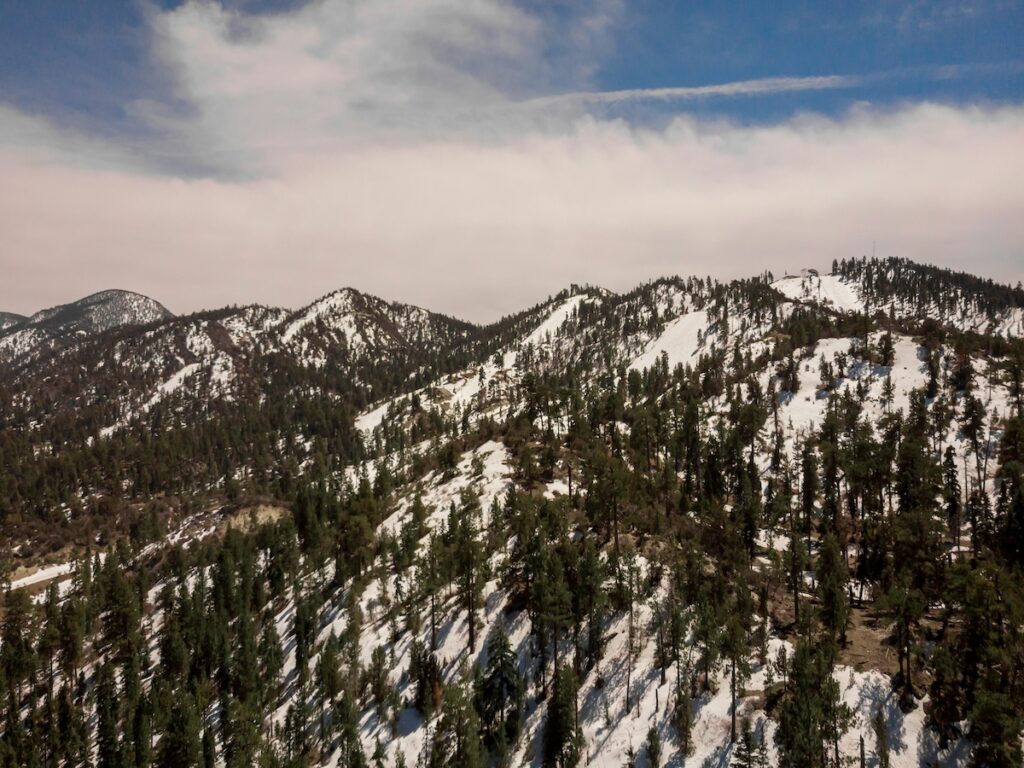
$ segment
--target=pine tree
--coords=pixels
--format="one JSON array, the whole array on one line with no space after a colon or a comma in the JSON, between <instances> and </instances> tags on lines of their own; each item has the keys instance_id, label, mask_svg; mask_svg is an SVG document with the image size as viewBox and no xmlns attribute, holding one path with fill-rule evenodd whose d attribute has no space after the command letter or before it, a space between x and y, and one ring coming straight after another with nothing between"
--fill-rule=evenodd
<instances>
[{"instance_id":1,"label":"pine tree","mask_svg":"<svg viewBox=\"0 0 1024 768\"><path fill-rule=\"evenodd\" d=\"M742 722L740 738L734 744L731 764L731 768L756 768L756 753L757 747L749 718L744 718Z\"/></svg>"},{"instance_id":2,"label":"pine tree","mask_svg":"<svg viewBox=\"0 0 1024 768\"><path fill-rule=\"evenodd\" d=\"M158 744L159 753L155 768L199 768L202 761L202 748L200 732L200 723L196 708L194 695L191 691L185 690L179 692L169 718L166 731Z\"/></svg>"},{"instance_id":3,"label":"pine tree","mask_svg":"<svg viewBox=\"0 0 1024 768\"><path fill-rule=\"evenodd\" d=\"M680 746L680 753L683 758L687 757L692 751L693 704L688 691L688 684L681 684L676 687L674 695L674 704L672 712L672 724L676 731Z\"/></svg>"},{"instance_id":4,"label":"pine tree","mask_svg":"<svg viewBox=\"0 0 1024 768\"><path fill-rule=\"evenodd\" d=\"M121 755L118 735L120 731L119 724L119 716L116 685L112 666L108 661L100 666L97 676L96 711L97 715L97 733L96 737L97 755L97 768L121 768Z\"/></svg>"},{"instance_id":5,"label":"pine tree","mask_svg":"<svg viewBox=\"0 0 1024 768\"><path fill-rule=\"evenodd\" d=\"M32 612L31 602L25 590L8 590L4 597L4 614L2 626L0 630L0 667L9 686L19 692L23 684L29 677L35 665L35 661L30 634L30 624Z\"/></svg>"},{"instance_id":6,"label":"pine tree","mask_svg":"<svg viewBox=\"0 0 1024 768\"><path fill-rule=\"evenodd\" d=\"M203 729L202 740L202 762L203 768L215 768L216 764L216 753L213 733L213 729L208 725Z\"/></svg>"},{"instance_id":7,"label":"pine tree","mask_svg":"<svg viewBox=\"0 0 1024 768\"><path fill-rule=\"evenodd\" d=\"M492 636L487 645L488 660L476 696L483 723L483 730L492 746L500 740L514 741L518 733L522 704L522 682L518 666L518 659L504 630L500 628Z\"/></svg>"},{"instance_id":8,"label":"pine tree","mask_svg":"<svg viewBox=\"0 0 1024 768\"><path fill-rule=\"evenodd\" d=\"M283 655L273 616L265 617L257 652L260 669L260 682L259 686L262 692L261 700L265 707L276 703L280 682L280 677L284 662Z\"/></svg>"},{"instance_id":9,"label":"pine tree","mask_svg":"<svg viewBox=\"0 0 1024 768\"><path fill-rule=\"evenodd\" d=\"M149 696L145 696L139 702L135 710L134 716L135 720L133 729L134 745L134 758L135 768L148 768L152 762L152 704Z\"/></svg>"},{"instance_id":10,"label":"pine tree","mask_svg":"<svg viewBox=\"0 0 1024 768\"><path fill-rule=\"evenodd\" d=\"M736 592L730 606L723 635L723 652L729 658L730 671L731 721L730 740L733 744L736 740L737 698L750 674L750 668L748 659L749 647L749 633L753 606L746 582L742 580L736 587Z\"/></svg>"},{"instance_id":11,"label":"pine tree","mask_svg":"<svg viewBox=\"0 0 1024 768\"><path fill-rule=\"evenodd\" d=\"M884 594L879 602L880 609L889 613L893 621L893 632L897 653L899 669L897 681L901 684L903 693L901 699L905 707L913 702L912 662L914 649L914 634L918 623L924 614L926 606L922 593L908 583L909 579L904 576L901 580L895 582L888 592Z\"/></svg>"},{"instance_id":12,"label":"pine tree","mask_svg":"<svg viewBox=\"0 0 1024 768\"><path fill-rule=\"evenodd\" d=\"M829 533L823 542L819 559L817 573L821 608L820 617L824 628L832 640L845 646L849 609L847 602L847 589L848 571L845 557L840 550L834 535Z\"/></svg>"},{"instance_id":13,"label":"pine tree","mask_svg":"<svg viewBox=\"0 0 1024 768\"><path fill-rule=\"evenodd\" d=\"M1021 713L1019 702L1014 702L1009 695L1001 691L982 688L978 692L974 706L970 712L971 730L970 734L974 745L971 761L971 766L1019 766L1024 764L1021 742L1021 733L1024 728L1024 717Z\"/></svg>"},{"instance_id":14,"label":"pine tree","mask_svg":"<svg viewBox=\"0 0 1024 768\"><path fill-rule=\"evenodd\" d=\"M593 541L588 538L584 543L578 566L577 582L573 591L573 601L574 631L578 634L580 625L585 621L587 626L584 653L586 663L585 667L588 671L596 665L600 658L601 644L601 623L607 602L607 596L603 587L605 579L605 569ZM578 670L580 665L576 662L574 666ZM579 653L579 642L575 648Z\"/></svg>"},{"instance_id":15,"label":"pine tree","mask_svg":"<svg viewBox=\"0 0 1024 768\"><path fill-rule=\"evenodd\" d=\"M570 666L563 665L556 670L553 685L552 694L549 700L542 741L542 761L545 768L573 768L578 764L582 750L582 738L578 731L576 723L576 710L577 680Z\"/></svg>"},{"instance_id":16,"label":"pine tree","mask_svg":"<svg viewBox=\"0 0 1024 768\"><path fill-rule=\"evenodd\" d=\"M794 652L787 687L787 693L779 708L776 741L779 748L780 765L786 768L796 768L806 766L824 766L829 748L838 756L838 742L851 725L853 714L849 707L842 703L838 684L832 675L833 655L828 645L813 645L807 639L801 639Z\"/></svg>"},{"instance_id":17,"label":"pine tree","mask_svg":"<svg viewBox=\"0 0 1024 768\"><path fill-rule=\"evenodd\" d=\"M484 569L486 561L474 519L474 507L464 505L463 509L458 512L453 508L449 523L452 529L454 566L458 579L460 599L466 612L468 631L468 650L471 655L476 652L477 609L482 600L484 581Z\"/></svg>"},{"instance_id":18,"label":"pine tree","mask_svg":"<svg viewBox=\"0 0 1024 768\"><path fill-rule=\"evenodd\" d=\"M648 729L647 739L645 747L647 752L648 764L653 768L660 768L662 757L662 751L661 738L657 726L653 726Z\"/></svg>"},{"instance_id":19,"label":"pine tree","mask_svg":"<svg viewBox=\"0 0 1024 768\"><path fill-rule=\"evenodd\" d=\"M472 703L468 685L464 681L448 686L445 690L443 712L438 728L434 735L431 764L440 768L484 768L487 764L487 753L480 735L480 722Z\"/></svg>"}]
</instances>

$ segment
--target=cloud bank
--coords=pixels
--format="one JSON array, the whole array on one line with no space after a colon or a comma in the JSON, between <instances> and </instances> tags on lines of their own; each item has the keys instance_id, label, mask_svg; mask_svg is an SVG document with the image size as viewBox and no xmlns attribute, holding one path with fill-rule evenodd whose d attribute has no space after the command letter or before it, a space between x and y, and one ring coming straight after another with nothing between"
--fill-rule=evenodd
<instances>
[{"instance_id":1,"label":"cloud bank","mask_svg":"<svg viewBox=\"0 0 1024 768\"><path fill-rule=\"evenodd\" d=\"M590 113L590 103L640 98L634 93L591 94L590 77L621 6L600 2L557 21L489 0L354 3L324 0L288 14L252 18L199 1L152 17L153 57L176 86L171 98L130 105L146 139L106 142L75 135L9 107L0 109L0 309L25 312L106 287L125 287L151 294L177 312L250 300L295 307L343 284L476 320L493 319L578 281L620 290L665 273L747 276L766 268L781 272L863 253L877 240L879 251L972 270L1013 282L1024 277L1022 205L1024 198L1024 107L954 107L923 103L882 111L864 105L833 121L810 115L756 127L680 116L655 130ZM725 97L781 88L845 87L843 78L713 86Z\"/></svg>"}]
</instances>

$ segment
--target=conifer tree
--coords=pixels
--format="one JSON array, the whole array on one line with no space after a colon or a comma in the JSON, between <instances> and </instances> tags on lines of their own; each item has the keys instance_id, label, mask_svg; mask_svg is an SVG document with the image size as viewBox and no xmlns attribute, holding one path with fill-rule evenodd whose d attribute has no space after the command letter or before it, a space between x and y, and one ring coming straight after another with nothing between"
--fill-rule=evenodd
<instances>
[{"instance_id":1,"label":"conifer tree","mask_svg":"<svg viewBox=\"0 0 1024 768\"><path fill-rule=\"evenodd\" d=\"M542 762L545 768L573 768L578 764L582 751L582 738L576 723L576 700L578 683L571 667L564 665L556 669L552 692L548 705L542 741Z\"/></svg>"},{"instance_id":2,"label":"conifer tree","mask_svg":"<svg viewBox=\"0 0 1024 768\"><path fill-rule=\"evenodd\" d=\"M522 703L522 682L517 658L506 633L500 627L492 636L488 643L487 650L488 661L476 695L483 725L483 731L493 746L500 741L513 742L518 734Z\"/></svg>"},{"instance_id":3,"label":"conifer tree","mask_svg":"<svg viewBox=\"0 0 1024 768\"><path fill-rule=\"evenodd\" d=\"M820 601L820 618L823 626L831 640L845 646L849 609L847 602L847 590L848 570L844 555L840 550L834 534L829 533L823 542L819 559L817 572Z\"/></svg>"},{"instance_id":4,"label":"conifer tree","mask_svg":"<svg viewBox=\"0 0 1024 768\"><path fill-rule=\"evenodd\" d=\"M199 768L202 760L202 749L199 718L193 693L186 689L178 693L167 723L167 728L158 745L158 757L155 768Z\"/></svg>"},{"instance_id":5,"label":"conifer tree","mask_svg":"<svg viewBox=\"0 0 1024 768\"><path fill-rule=\"evenodd\" d=\"M121 768L121 755L119 739L119 711L116 685L112 665L105 661L100 667L97 676L96 701L97 728L96 737L97 759L97 768Z\"/></svg>"},{"instance_id":6,"label":"conifer tree","mask_svg":"<svg viewBox=\"0 0 1024 768\"><path fill-rule=\"evenodd\" d=\"M734 742L731 768L756 768L757 752L757 747L749 718L744 718L742 722L740 736L739 740Z\"/></svg>"}]
</instances>

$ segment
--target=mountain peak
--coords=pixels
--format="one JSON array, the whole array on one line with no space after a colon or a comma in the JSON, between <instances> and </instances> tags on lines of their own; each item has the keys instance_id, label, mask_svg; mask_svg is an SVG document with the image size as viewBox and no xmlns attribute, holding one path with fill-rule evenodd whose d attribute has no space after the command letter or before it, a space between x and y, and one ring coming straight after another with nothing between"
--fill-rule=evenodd
<instances>
[{"instance_id":1,"label":"mountain peak","mask_svg":"<svg viewBox=\"0 0 1024 768\"><path fill-rule=\"evenodd\" d=\"M41 310L28 317L4 313L0 318L0 365L14 365L75 344L78 340L120 327L143 325L168 319L175 316L161 304L153 299L135 292L118 289L108 289L87 296L75 301Z\"/></svg>"},{"instance_id":2,"label":"mountain peak","mask_svg":"<svg viewBox=\"0 0 1024 768\"><path fill-rule=\"evenodd\" d=\"M139 293L120 289L108 289L87 296L76 301L41 310L29 317L26 323L62 333L83 333L92 334L127 325L141 325L173 317L172 313L157 301Z\"/></svg>"}]
</instances>

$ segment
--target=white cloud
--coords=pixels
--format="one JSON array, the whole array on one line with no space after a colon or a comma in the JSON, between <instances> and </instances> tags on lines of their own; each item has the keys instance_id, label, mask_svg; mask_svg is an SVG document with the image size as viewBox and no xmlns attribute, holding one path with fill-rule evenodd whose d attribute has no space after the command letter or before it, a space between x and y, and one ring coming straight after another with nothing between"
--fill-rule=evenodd
<instances>
[{"instance_id":1,"label":"white cloud","mask_svg":"<svg viewBox=\"0 0 1024 768\"><path fill-rule=\"evenodd\" d=\"M545 71L552 32L540 18L489 0L389 0L355 4L323 0L292 14L254 19L229 13L212 3L192 3L154 18L160 60L174 73L179 106L136 105L163 141L148 145L150 155L187 157L219 175L180 178L137 165L135 152L83 140L9 109L0 109L0 308L24 312L113 285L147 292L178 311L252 301L297 306L344 284L474 319L492 319L578 281L624 290L649 277L675 273L747 276L767 267L779 271L861 254L876 239L881 251L966 268L1014 282L1024 276L1020 203L1024 196L1024 109L910 105L888 112L863 107L835 121L809 115L766 127L680 118L658 131L586 116L586 99L565 99L542 109L521 107L535 92L587 91L587 59L608 31L599 13L616 13L613 2L588 10L592 28L565 53L579 65L569 76ZM737 84L737 91L788 85Z\"/></svg>"},{"instance_id":2,"label":"white cloud","mask_svg":"<svg viewBox=\"0 0 1024 768\"><path fill-rule=\"evenodd\" d=\"M710 97L753 96L816 90L826 90L855 87L864 83L864 77L830 75L824 76L764 78L701 86L628 89L608 91L583 91L539 97L529 100L527 104L537 105L576 103L582 106L588 104L615 104L633 101L683 101Z\"/></svg>"},{"instance_id":3,"label":"white cloud","mask_svg":"<svg viewBox=\"0 0 1024 768\"><path fill-rule=\"evenodd\" d=\"M508 135L522 128L521 117L513 125L505 107L550 85L585 86L588 66L615 13L618 0L581 4L572 36L556 40L541 18L499 0L325 0L307 4L293 13L261 17L242 15L214 3L192 2L153 17L155 56L174 81L180 110L149 103L140 105L140 116L185 144L205 166L226 173L273 172L294 155L323 152L356 145L430 137ZM560 49L557 70L545 55L553 45Z\"/></svg>"}]
</instances>

